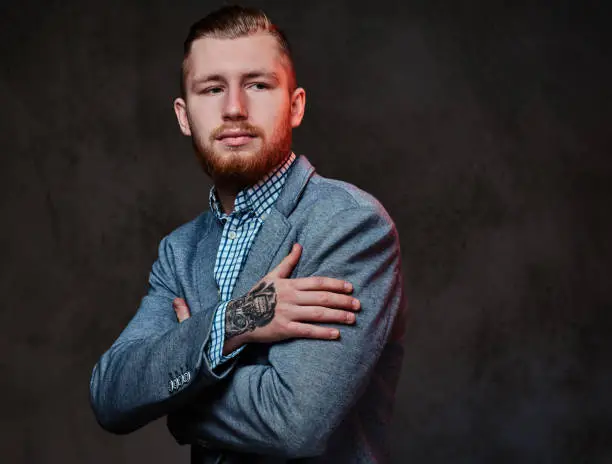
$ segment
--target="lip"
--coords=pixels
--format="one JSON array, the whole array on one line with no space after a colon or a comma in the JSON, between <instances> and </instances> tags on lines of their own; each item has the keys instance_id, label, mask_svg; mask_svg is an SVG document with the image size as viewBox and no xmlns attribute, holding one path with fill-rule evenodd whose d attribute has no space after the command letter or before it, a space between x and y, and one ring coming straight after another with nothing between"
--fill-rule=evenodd
<instances>
[{"instance_id":1,"label":"lip","mask_svg":"<svg viewBox=\"0 0 612 464\"><path fill-rule=\"evenodd\" d=\"M241 137L253 137L255 136L251 133L246 131L240 130L229 130L222 132L218 137L218 139L230 138Z\"/></svg>"},{"instance_id":2,"label":"lip","mask_svg":"<svg viewBox=\"0 0 612 464\"><path fill-rule=\"evenodd\" d=\"M233 147L245 145L251 141L256 137L248 135L242 135L240 136L228 136L220 138L219 141L228 146L232 146Z\"/></svg>"},{"instance_id":3,"label":"lip","mask_svg":"<svg viewBox=\"0 0 612 464\"><path fill-rule=\"evenodd\" d=\"M219 141L229 146L239 146L244 145L250 142L255 136L247 132L241 131L228 131L221 134L218 138Z\"/></svg>"}]
</instances>

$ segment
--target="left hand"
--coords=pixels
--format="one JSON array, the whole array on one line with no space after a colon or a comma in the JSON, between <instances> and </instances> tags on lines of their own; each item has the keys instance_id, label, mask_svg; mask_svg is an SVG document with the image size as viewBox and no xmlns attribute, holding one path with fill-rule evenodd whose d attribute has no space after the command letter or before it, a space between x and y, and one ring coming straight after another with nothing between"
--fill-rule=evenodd
<instances>
[{"instance_id":1,"label":"left hand","mask_svg":"<svg viewBox=\"0 0 612 464\"><path fill-rule=\"evenodd\" d=\"M190 312L189 308L184 299L180 298L175 298L172 304L175 312L177 316L179 323L182 322L190 317Z\"/></svg>"}]
</instances>

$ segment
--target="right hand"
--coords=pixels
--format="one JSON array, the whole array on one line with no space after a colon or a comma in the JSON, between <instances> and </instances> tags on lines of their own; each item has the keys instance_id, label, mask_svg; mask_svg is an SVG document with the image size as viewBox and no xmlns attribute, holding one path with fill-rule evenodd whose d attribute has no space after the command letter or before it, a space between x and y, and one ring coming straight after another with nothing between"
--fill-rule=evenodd
<instances>
[{"instance_id":1,"label":"right hand","mask_svg":"<svg viewBox=\"0 0 612 464\"><path fill-rule=\"evenodd\" d=\"M351 283L341 280L321 276L290 279L290 275L300 258L302 249L299 244L295 244L290 253L243 297L230 301L226 309L224 356L244 343L263 342L275 342L292 338L337 339L340 335L337 329L310 324L307 322L352 324L356 321L354 312L360 309L360 301L348 295L353 291Z\"/></svg>"}]
</instances>

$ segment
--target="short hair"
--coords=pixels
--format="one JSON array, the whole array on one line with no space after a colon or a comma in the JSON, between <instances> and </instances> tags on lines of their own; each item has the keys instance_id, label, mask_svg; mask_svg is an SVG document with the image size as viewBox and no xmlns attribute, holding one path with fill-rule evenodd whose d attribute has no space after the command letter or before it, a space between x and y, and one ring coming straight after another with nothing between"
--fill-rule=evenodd
<instances>
[{"instance_id":1,"label":"short hair","mask_svg":"<svg viewBox=\"0 0 612 464\"><path fill-rule=\"evenodd\" d=\"M246 36L260 32L267 32L276 39L281 53L287 61L289 76L289 88L292 92L296 87L296 77L290 44L282 30L272 23L268 16L262 10L236 5L223 7L209 14L192 25L184 42L184 51L181 72L180 86L181 96L185 98L185 63L191 51L192 43L196 40L203 37L210 37L222 39L233 39Z\"/></svg>"}]
</instances>

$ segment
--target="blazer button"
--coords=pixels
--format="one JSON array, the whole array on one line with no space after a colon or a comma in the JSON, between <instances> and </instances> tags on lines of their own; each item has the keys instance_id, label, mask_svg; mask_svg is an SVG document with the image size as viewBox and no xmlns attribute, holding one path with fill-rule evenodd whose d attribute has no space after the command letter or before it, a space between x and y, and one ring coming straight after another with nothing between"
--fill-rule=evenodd
<instances>
[{"instance_id":1,"label":"blazer button","mask_svg":"<svg viewBox=\"0 0 612 464\"><path fill-rule=\"evenodd\" d=\"M172 392L170 393L174 392L180 388L179 378L175 378L170 381L169 391Z\"/></svg>"}]
</instances>

